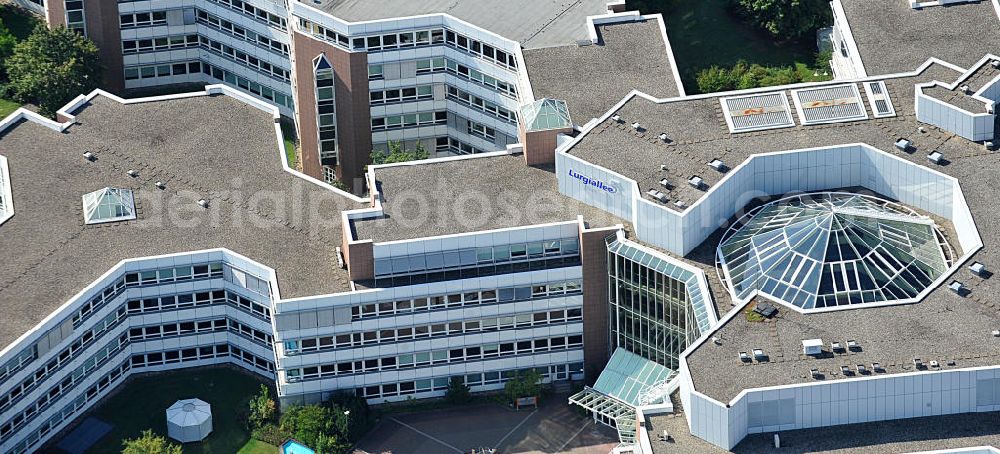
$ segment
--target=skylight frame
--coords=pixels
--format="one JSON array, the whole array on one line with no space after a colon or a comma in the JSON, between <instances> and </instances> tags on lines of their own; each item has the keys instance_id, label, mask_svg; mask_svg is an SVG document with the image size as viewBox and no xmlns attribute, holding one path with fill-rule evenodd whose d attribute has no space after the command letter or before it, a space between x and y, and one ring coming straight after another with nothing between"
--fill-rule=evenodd
<instances>
[{"instance_id":1,"label":"skylight frame","mask_svg":"<svg viewBox=\"0 0 1000 454\"><path fill-rule=\"evenodd\" d=\"M801 311L913 302L922 293L948 272L954 261L954 252L932 220L900 204L865 195L834 192L787 197L753 209L728 230L717 248L716 256L719 275L735 299L746 300L758 294L772 298ZM906 230L906 242L896 241L897 236L882 235L881 227L884 223L894 230ZM796 217L785 218L784 225L772 225L770 218L784 216L785 211L797 211ZM849 248L828 249L841 237L849 243ZM816 235L808 251L803 251L801 243ZM797 257L813 263L807 266L795 261ZM793 246L788 243L793 238L798 239ZM864 236L865 230L877 229ZM788 267L797 268L790 274Z\"/></svg>"},{"instance_id":2,"label":"skylight frame","mask_svg":"<svg viewBox=\"0 0 1000 454\"><path fill-rule=\"evenodd\" d=\"M794 116L785 90L755 93L743 95L724 97L720 99L726 123L731 133L740 133L792 127L796 125ZM785 117L783 121L744 126L737 126L737 117L741 118L753 115L757 116L769 113L774 114L779 112L783 113ZM763 106L756 106L752 103L746 106L739 106L733 104L754 98L765 99L773 97L780 97L780 103ZM773 109L777 107L782 109L753 114L734 115L734 109L740 109L745 112L755 109Z\"/></svg>"},{"instance_id":3,"label":"skylight frame","mask_svg":"<svg viewBox=\"0 0 1000 454\"><path fill-rule=\"evenodd\" d=\"M90 225L133 220L137 218L133 191L129 189L107 187L82 195L84 223ZM121 214L109 215L103 215L100 211L108 209ZM107 203L109 197L111 203Z\"/></svg>"},{"instance_id":4,"label":"skylight frame","mask_svg":"<svg viewBox=\"0 0 1000 454\"><path fill-rule=\"evenodd\" d=\"M866 107L856 84L854 83L847 83L843 84L830 85L792 90L792 98L796 108L800 122L804 126L822 124L838 123L865 120L869 119ZM849 90L851 96L843 98L833 98L829 100L844 99L849 99L851 102L829 106L823 106L811 107L803 104L802 95L824 91L828 92L844 89ZM857 111L852 115L847 115L831 116L827 118L809 119L809 111L826 107L835 108L840 107L842 111L853 105Z\"/></svg>"}]
</instances>

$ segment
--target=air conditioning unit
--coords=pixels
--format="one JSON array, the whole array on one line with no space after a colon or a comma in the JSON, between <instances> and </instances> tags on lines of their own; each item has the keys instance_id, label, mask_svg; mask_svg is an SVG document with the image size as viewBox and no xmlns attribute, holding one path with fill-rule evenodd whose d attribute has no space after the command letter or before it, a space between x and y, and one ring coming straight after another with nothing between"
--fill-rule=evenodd
<instances>
[{"instance_id":1,"label":"air conditioning unit","mask_svg":"<svg viewBox=\"0 0 1000 454\"><path fill-rule=\"evenodd\" d=\"M895 147L901 151L905 151L909 150L913 143L909 140L904 138L899 138L895 143Z\"/></svg>"},{"instance_id":2,"label":"air conditioning unit","mask_svg":"<svg viewBox=\"0 0 1000 454\"><path fill-rule=\"evenodd\" d=\"M803 354L813 356L817 356L822 354L822 349L823 343L822 339L808 339L802 341L803 350Z\"/></svg>"},{"instance_id":3,"label":"air conditioning unit","mask_svg":"<svg viewBox=\"0 0 1000 454\"><path fill-rule=\"evenodd\" d=\"M927 155L928 162L929 161L935 164L940 164L941 161L943 157L942 153L941 153L937 151L934 151Z\"/></svg>"},{"instance_id":4,"label":"air conditioning unit","mask_svg":"<svg viewBox=\"0 0 1000 454\"><path fill-rule=\"evenodd\" d=\"M690 177L688 181L691 186L697 189L700 189L704 183L704 180L700 177L696 175L691 177Z\"/></svg>"},{"instance_id":5,"label":"air conditioning unit","mask_svg":"<svg viewBox=\"0 0 1000 454\"><path fill-rule=\"evenodd\" d=\"M978 262L975 262L969 266L969 270L978 275L982 276L985 272L985 267L982 263Z\"/></svg>"},{"instance_id":6,"label":"air conditioning unit","mask_svg":"<svg viewBox=\"0 0 1000 454\"><path fill-rule=\"evenodd\" d=\"M724 164L721 160L717 159L714 159L708 163L708 166L711 167L716 170L722 172L725 168Z\"/></svg>"}]
</instances>

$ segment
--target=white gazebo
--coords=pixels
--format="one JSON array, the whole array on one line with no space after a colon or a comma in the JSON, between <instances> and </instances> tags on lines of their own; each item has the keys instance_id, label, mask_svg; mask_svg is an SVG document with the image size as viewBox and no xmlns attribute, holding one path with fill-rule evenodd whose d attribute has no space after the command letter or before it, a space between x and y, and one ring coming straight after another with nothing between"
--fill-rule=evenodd
<instances>
[{"instance_id":1,"label":"white gazebo","mask_svg":"<svg viewBox=\"0 0 1000 454\"><path fill-rule=\"evenodd\" d=\"M169 437L182 443L195 442L205 439L213 430L211 405L199 399L185 399L176 402L166 410L166 414Z\"/></svg>"}]
</instances>

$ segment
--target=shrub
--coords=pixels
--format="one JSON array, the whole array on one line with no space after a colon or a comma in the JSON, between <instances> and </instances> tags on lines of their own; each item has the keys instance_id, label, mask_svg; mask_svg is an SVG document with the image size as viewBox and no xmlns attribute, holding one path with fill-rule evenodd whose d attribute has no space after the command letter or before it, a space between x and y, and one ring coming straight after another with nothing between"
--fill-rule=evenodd
<instances>
[{"instance_id":1,"label":"shrub","mask_svg":"<svg viewBox=\"0 0 1000 454\"><path fill-rule=\"evenodd\" d=\"M526 372L519 372L516 377L508 381L505 385L505 394L509 402L512 402L519 398L524 397L539 396L541 389L541 383L542 378L537 370L532 369Z\"/></svg>"},{"instance_id":2,"label":"shrub","mask_svg":"<svg viewBox=\"0 0 1000 454\"><path fill-rule=\"evenodd\" d=\"M169 442L162 436L154 434L151 430L148 429L143 431L140 437L133 439L127 439L123 441L122 454L182 454L183 451L180 445Z\"/></svg>"},{"instance_id":3,"label":"shrub","mask_svg":"<svg viewBox=\"0 0 1000 454\"><path fill-rule=\"evenodd\" d=\"M405 149L403 145L398 141L393 141L388 143L388 152L375 150L371 152L371 158L372 164L387 164L404 162L427 159L430 155L423 146L421 142L418 141L414 149L410 150Z\"/></svg>"},{"instance_id":4,"label":"shrub","mask_svg":"<svg viewBox=\"0 0 1000 454\"><path fill-rule=\"evenodd\" d=\"M252 397L249 403L249 408L248 423L251 430L255 429L269 423L273 422L276 414L276 403L270 396L269 389L265 384L260 384L260 391L256 396Z\"/></svg>"},{"instance_id":5,"label":"shrub","mask_svg":"<svg viewBox=\"0 0 1000 454\"><path fill-rule=\"evenodd\" d=\"M730 69L721 68L714 66L698 73L696 79L699 90L703 93L709 93L723 91L749 89L768 86L793 84L803 81L794 67L767 67L757 64L749 64L741 59Z\"/></svg>"},{"instance_id":6,"label":"shrub","mask_svg":"<svg viewBox=\"0 0 1000 454\"><path fill-rule=\"evenodd\" d=\"M350 447L346 435L348 431L348 417L339 406L333 408L319 405L308 405L304 406L292 406L281 415L279 427L281 431L299 440L320 454L342 453L347 451Z\"/></svg>"},{"instance_id":7,"label":"shrub","mask_svg":"<svg viewBox=\"0 0 1000 454\"><path fill-rule=\"evenodd\" d=\"M445 395L445 400L450 403L455 404L461 404L468 403L471 399L471 392L469 386L465 384L464 379L460 376L454 376L450 378L448 388Z\"/></svg>"}]
</instances>

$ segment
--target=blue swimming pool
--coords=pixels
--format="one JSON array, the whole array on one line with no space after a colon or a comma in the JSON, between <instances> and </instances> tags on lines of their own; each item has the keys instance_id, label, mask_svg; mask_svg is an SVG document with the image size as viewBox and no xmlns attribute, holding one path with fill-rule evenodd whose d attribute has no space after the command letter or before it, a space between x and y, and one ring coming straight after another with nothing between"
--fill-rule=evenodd
<instances>
[{"instance_id":1,"label":"blue swimming pool","mask_svg":"<svg viewBox=\"0 0 1000 454\"><path fill-rule=\"evenodd\" d=\"M282 454L315 454L315 451L303 445L295 440L287 440L282 446Z\"/></svg>"}]
</instances>

